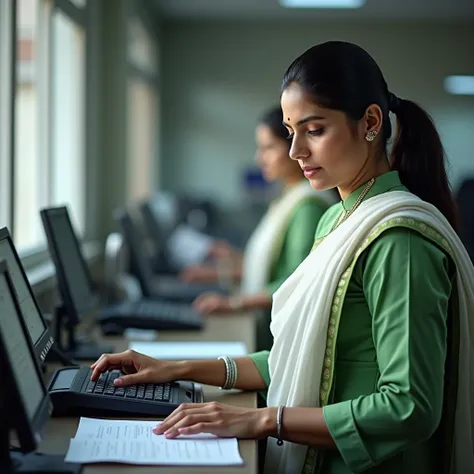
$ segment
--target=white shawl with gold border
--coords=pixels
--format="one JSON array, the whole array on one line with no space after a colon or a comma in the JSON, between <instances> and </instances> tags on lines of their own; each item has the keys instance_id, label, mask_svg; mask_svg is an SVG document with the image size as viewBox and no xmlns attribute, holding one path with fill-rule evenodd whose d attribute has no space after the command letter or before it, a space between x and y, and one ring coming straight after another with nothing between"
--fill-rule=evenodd
<instances>
[{"instance_id":1,"label":"white shawl with gold border","mask_svg":"<svg viewBox=\"0 0 474 474\"><path fill-rule=\"evenodd\" d=\"M376 196L363 202L352 215L318 245L273 296L271 331L274 337L274 344L269 357L269 369L271 380L268 392L268 406L284 405L290 407L318 407L321 383L324 379L326 359L325 355L328 331L331 337L331 314L338 311L337 293L339 285L343 285L347 270L353 260L361 251L372 235L397 219L416 224L435 235L453 258L457 267L457 281L459 297L460 323L459 380L455 427L455 457L457 474L470 474L474 473L474 296L474 270L467 253L458 236L441 213L433 206L419 199L409 192L394 191ZM273 438L268 441L265 474L301 474L307 451L307 446L286 442L279 448Z\"/></svg>"}]
</instances>

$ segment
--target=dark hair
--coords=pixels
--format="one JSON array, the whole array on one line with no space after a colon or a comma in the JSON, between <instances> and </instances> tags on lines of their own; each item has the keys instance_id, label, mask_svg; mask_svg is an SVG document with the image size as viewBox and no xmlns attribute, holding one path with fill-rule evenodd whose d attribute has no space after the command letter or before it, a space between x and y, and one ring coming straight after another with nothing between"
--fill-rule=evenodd
<instances>
[{"instance_id":1,"label":"dark hair","mask_svg":"<svg viewBox=\"0 0 474 474\"><path fill-rule=\"evenodd\" d=\"M399 99L388 91L387 84L379 67L375 61L364 49L351 43L333 41L313 46L293 62L285 73L282 84L282 91L289 87L292 83L296 83L312 96L317 103L324 107L342 111L352 120L357 121L363 117L368 106L372 104L379 105L383 113L382 143L384 150L392 132L388 111L395 113L397 118L397 133L389 160L392 169L398 171L402 183L414 194L437 207L447 219L453 228L457 228L456 210L445 168L446 157L440 138L431 118L420 106L409 100Z\"/></svg>"},{"instance_id":2,"label":"dark hair","mask_svg":"<svg viewBox=\"0 0 474 474\"><path fill-rule=\"evenodd\" d=\"M283 114L280 105L273 108L268 110L259 118L258 123L269 127L273 134L278 138L280 138L286 141L289 134L286 128L283 124ZM288 140L288 147L290 147L290 143Z\"/></svg>"}]
</instances>

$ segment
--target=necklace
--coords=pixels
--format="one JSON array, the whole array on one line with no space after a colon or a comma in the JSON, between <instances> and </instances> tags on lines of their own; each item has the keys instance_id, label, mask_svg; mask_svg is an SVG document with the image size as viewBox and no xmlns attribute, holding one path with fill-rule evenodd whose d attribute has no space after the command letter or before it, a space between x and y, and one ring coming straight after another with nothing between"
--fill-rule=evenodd
<instances>
[{"instance_id":1,"label":"necklace","mask_svg":"<svg viewBox=\"0 0 474 474\"><path fill-rule=\"evenodd\" d=\"M361 203L375 182L375 178L372 178L367 184L352 207L348 210L344 210L340 215L333 226L330 232L332 232L341 224L348 218L349 218Z\"/></svg>"}]
</instances>

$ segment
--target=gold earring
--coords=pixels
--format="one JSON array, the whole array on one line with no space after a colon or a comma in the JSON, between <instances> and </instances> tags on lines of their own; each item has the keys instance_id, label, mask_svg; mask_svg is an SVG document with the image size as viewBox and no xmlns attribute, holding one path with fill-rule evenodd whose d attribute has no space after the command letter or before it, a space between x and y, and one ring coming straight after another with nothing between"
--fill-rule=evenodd
<instances>
[{"instance_id":1,"label":"gold earring","mask_svg":"<svg viewBox=\"0 0 474 474\"><path fill-rule=\"evenodd\" d=\"M368 132L367 133L365 137L365 138L368 142L372 142L376 137L377 135L377 131L373 130Z\"/></svg>"}]
</instances>

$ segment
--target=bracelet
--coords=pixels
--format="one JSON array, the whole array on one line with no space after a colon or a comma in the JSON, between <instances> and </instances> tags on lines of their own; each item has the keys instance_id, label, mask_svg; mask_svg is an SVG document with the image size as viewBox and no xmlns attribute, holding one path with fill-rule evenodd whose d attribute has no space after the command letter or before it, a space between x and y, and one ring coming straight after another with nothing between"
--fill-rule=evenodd
<instances>
[{"instance_id":1,"label":"bracelet","mask_svg":"<svg viewBox=\"0 0 474 474\"><path fill-rule=\"evenodd\" d=\"M284 407L285 406L281 405L278 407L277 416L277 443L278 447L283 445L283 441L281 438L282 420Z\"/></svg>"},{"instance_id":2,"label":"bracelet","mask_svg":"<svg viewBox=\"0 0 474 474\"><path fill-rule=\"evenodd\" d=\"M223 360L225 365L226 371L226 377L224 385L220 388L224 390L229 390L234 388L237 378L237 365L235 361L227 356L220 356L217 360Z\"/></svg>"}]
</instances>

